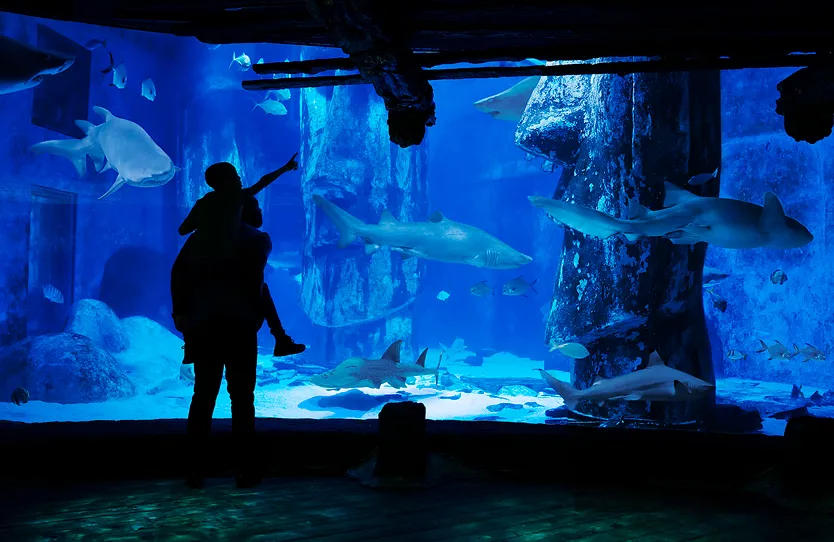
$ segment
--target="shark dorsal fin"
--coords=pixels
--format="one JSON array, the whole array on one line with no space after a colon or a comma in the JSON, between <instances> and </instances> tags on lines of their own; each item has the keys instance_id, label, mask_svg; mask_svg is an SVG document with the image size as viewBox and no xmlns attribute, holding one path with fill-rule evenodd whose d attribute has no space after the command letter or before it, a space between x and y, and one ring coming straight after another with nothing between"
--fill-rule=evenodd
<instances>
[{"instance_id":1,"label":"shark dorsal fin","mask_svg":"<svg viewBox=\"0 0 834 542\"><path fill-rule=\"evenodd\" d=\"M600 384L606 380L598 375L594 380L592 384L592 386L596 386Z\"/></svg>"},{"instance_id":2,"label":"shark dorsal fin","mask_svg":"<svg viewBox=\"0 0 834 542\"><path fill-rule=\"evenodd\" d=\"M655 350L650 354L648 362L647 367L662 366L666 364Z\"/></svg>"},{"instance_id":3,"label":"shark dorsal fin","mask_svg":"<svg viewBox=\"0 0 834 542\"><path fill-rule=\"evenodd\" d=\"M425 363L427 354L428 352L428 347L421 352L421 353L416 362L417 365L421 367L425 367Z\"/></svg>"},{"instance_id":4,"label":"shark dorsal fin","mask_svg":"<svg viewBox=\"0 0 834 542\"><path fill-rule=\"evenodd\" d=\"M390 361L394 363L400 363L400 352L401 348L402 340L398 340L390 345L384 353L380 359Z\"/></svg>"},{"instance_id":5,"label":"shark dorsal fin","mask_svg":"<svg viewBox=\"0 0 834 542\"><path fill-rule=\"evenodd\" d=\"M102 107L98 106L94 106L92 109L94 113L95 113L103 117L106 122L110 120L115 117L110 111Z\"/></svg>"},{"instance_id":6,"label":"shark dorsal fin","mask_svg":"<svg viewBox=\"0 0 834 542\"><path fill-rule=\"evenodd\" d=\"M92 123L88 121L79 119L75 121L76 126L87 134L89 135L90 133L96 126Z\"/></svg>"},{"instance_id":7,"label":"shark dorsal fin","mask_svg":"<svg viewBox=\"0 0 834 542\"><path fill-rule=\"evenodd\" d=\"M695 195L680 187L668 182L664 182L665 192L663 207L666 208L678 205L687 201L699 198L699 196Z\"/></svg>"},{"instance_id":8,"label":"shark dorsal fin","mask_svg":"<svg viewBox=\"0 0 834 542\"><path fill-rule=\"evenodd\" d=\"M628 201L628 220L642 219L648 216L649 210L638 202L636 198Z\"/></svg>"},{"instance_id":9,"label":"shark dorsal fin","mask_svg":"<svg viewBox=\"0 0 834 542\"><path fill-rule=\"evenodd\" d=\"M673 382L675 395L689 395L690 393L688 387L681 382L677 380Z\"/></svg>"},{"instance_id":10,"label":"shark dorsal fin","mask_svg":"<svg viewBox=\"0 0 834 542\"><path fill-rule=\"evenodd\" d=\"M428 220L433 223L438 223L444 220L445 220L445 216L439 211L435 211L430 215Z\"/></svg>"},{"instance_id":11,"label":"shark dorsal fin","mask_svg":"<svg viewBox=\"0 0 834 542\"><path fill-rule=\"evenodd\" d=\"M394 224L398 222L391 212L386 209L382 211L380 217L379 224Z\"/></svg>"},{"instance_id":12,"label":"shark dorsal fin","mask_svg":"<svg viewBox=\"0 0 834 542\"><path fill-rule=\"evenodd\" d=\"M763 211L758 224L760 232L765 233L770 233L784 228L785 220L785 216L783 207L778 197L773 192L766 192L764 196L764 202Z\"/></svg>"}]
</instances>

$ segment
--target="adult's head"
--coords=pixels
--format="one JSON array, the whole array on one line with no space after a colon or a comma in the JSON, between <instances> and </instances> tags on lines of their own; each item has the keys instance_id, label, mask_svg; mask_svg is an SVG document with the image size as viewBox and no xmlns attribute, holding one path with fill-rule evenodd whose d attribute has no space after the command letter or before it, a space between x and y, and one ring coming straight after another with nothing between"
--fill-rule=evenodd
<instances>
[{"instance_id":1,"label":"adult's head","mask_svg":"<svg viewBox=\"0 0 834 542\"><path fill-rule=\"evenodd\" d=\"M210 166L206 169L205 176L206 182L208 186L215 190L241 189L242 185L240 177L234 165L228 162L218 162Z\"/></svg>"},{"instance_id":2,"label":"adult's head","mask_svg":"<svg viewBox=\"0 0 834 542\"><path fill-rule=\"evenodd\" d=\"M241 221L246 224L255 228L261 228L263 224L263 215L257 199L253 196L244 200L242 208Z\"/></svg>"}]
</instances>

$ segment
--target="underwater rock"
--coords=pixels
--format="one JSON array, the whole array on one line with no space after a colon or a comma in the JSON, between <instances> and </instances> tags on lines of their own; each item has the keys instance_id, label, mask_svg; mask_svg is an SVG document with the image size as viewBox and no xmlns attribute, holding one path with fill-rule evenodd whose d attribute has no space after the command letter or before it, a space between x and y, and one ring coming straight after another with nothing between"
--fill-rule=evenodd
<instances>
[{"instance_id":1,"label":"underwater rock","mask_svg":"<svg viewBox=\"0 0 834 542\"><path fill-rule=\"evenodd\" d=\"M128 398L136 395L136 388L118 362L111 354L94 344L89 337L73 333L60 333L30 338L0 350L0 393L9 396L15 388L23 386L30 392L31 400L67 404L103 402L112 399Z\"/></svg>"},{"instance_id":2,"label":"underwater rock","mask_svg":"<svg viewBox=\"0 0 834 542\"><path fill-rule=\"evenodd\" d=\"M563 246L544 343L579 342L592 353L588 358L572 361L572 381L579 390L589 387L597 376L608 378L635 371L655 349L668 365L714 384L712 360L702 301L702 274L707 245L674 245L662 237L631 242L619 236L601 240L565 228ZM560 107L584 107L585 118L575 159L565 161L573 173L562 179L555 198L598 209L618 218L625 218L630 198L651 209L661 208L665 180L683 186L692 175L714 170L721 163L721 140L720 73L708 72L581 76L585 83L573 82L577 93L564 97L553 93L559 82L541 84L535 91L517 131L516 141L550 137L535 122L541 117L536 108L545 112ZM628 417L661 419L669 424L698 419L714 401L713 393L704 400L673 404L653 404L649 413L645 403L630 403ZM609 419L611 406L582 402L581 411ZM690 188L702 196L718 195L718 181ZM573 129L575 122L566 118L566 127ZM553 144L560 149L559 138Z\"/></svg>"},{"instance_id":3,"label":"underwater rock","mask_svg":"<svg viewBox=\"0 0 834 542\"><path fill-rule=\"evenodd\" d=\"M573 411L563 406L552 409L548 409L545 414L548 418L565 419L580 421L589 421L598 422L603 419L592 416L585 415Z\"/></svg>"},{"instance_id":4,"label":"underwater rock","mask_svg":"<svg viewBox=\"0 0 834 542\"><path fill-rule=\"evenodd\" d=\"M169 257L158 250L142 246L124 246L115 251L107 260L104 267L97 298L108 305L119 318L142 316L155 320L172 329L170 292L168 287L159 287L169 283L173 256ZM200 181L204 183L201 170ZM199 146L200 152L204 152L203 147Z\"/></svg>"},{"instance_id":5,"label":"underwater rock","mask_svg":"<svg viewBox=\"0 0 834 542\"><path fill-rule=\"evenodd\" d=\"M341 360L357 355L370 358L396 339L410 343L412 305L426 264L418 258L404 258L384 247L368 255L360 242L341 249L337 248L338 233L335 227L313 203L311 196L315 192L361 220L377 224L384 209L403 222L425 220L429 214L427 204L427 146L399 148L388 141L385 105L370 86L343 86L330 89L312 88L301 90L302 124L301 183L306 212L307 234L302 258L303 276L300 305L316 326L312 346L322 359ZM304 60L332 54L329 50L311 47L304 50ZM408 347L403 349L403 361L411 361L414 352ZM356 344L362 345L363 351L356 351Z\"/></svg>"},{"instance_id":6,"label":"underwater rock","mask_svg":"<svg viewBox=\"0 0 834 542\"><path fill-rule=\"evenodd\" d=\"M472 366L482 366L484 363L484 358L478 355L473 355L475 356L468 357L462 360L466 364Z\"/></svg>"},{"instance_id":7,"label":"underwater rock","mask_svg":"<svg viewBox=\"0 0 834 542\"><path fill-rule=\"evenodd\" d=\"M799 417L808 416L809 414L807 404L799 407L792 409L781 411L774 413L769 416L770 418L788 420Z\"/></svg>"},{"instance_id":8,"label":"underwater rock","mask_svg":"<svg viewBox=\"0 0 834 542\"><path fill-rule=\"evenodd\" d=\"M439 396L438 399L453 400L459 400L462 396L461 392L456 394L452 395Z\"/></svg>"},{"instance_id":9,"label":"underwater rock","mask_svg":"<svg viewBox=\"0 0 834 542\"><path fill-rule=\"evenodd\" d=\"M537 392L528 387L520 385L508 385L500 388L497 393L500 396L507 396L511 397L522 396L527 396L532 397L537 395Z\"/></svg>"},{"instance_id":10,"label":"underwater rock","mask_svg":"<svg viewBox=\"0 0 834 542\"><path fill-rule=\"evenodd\" d=\"M749 433L758 431L762 429L762 418L760 412L754 408L744 408L740 406L732 404L716 404L705 417L703 421L702 429L709 431L733 433Z\"/></svg>"},{"instance_id":11,"label":"underwater rock","mask_svg":"<svg viewBox=\"0 0 834 542\"><path fill-rule=\"evenodd\" d=\"M504 403L493 404L486 407L488 411L493 412L498 412L502 411L506 409L515 410L523 410L524 405L504 402Z\"/></svg>"},{"instance_id":12,"label":"underwater rock","mask_svg":"<svg viewBox=\"0 0 834 542\"><path fill-rule=\"evenodd\" d=\"M94 344L110 352L124 352L130 344L121 322L114 312L108 305L101 301L93 299L82 299L74 304L70 313L69 322L65 331L69 333L75 333L90 338Z\"/></svg>"},{"instance_id":13,"label":"underwater rock","mask_svg":"<svg viewBox=\"0 0 834 542\"><path fill-rule=\"evenodd\" d=\"M329 396L314 397L301 403L299 407L308 410L326 410L335 408L356 411L366 412L378 406L389 402L400 401L406 401L409 399L408 395L404 394L371 395L357 389L353 389L348 391ZM319 409L311 408L313 402Z\"/></svg>"},{"instance_id":14,"label":"underwater rock","mask_svg":"<svg viewBox=\"0 0 834 542\"><path fill-rule=\"evenodd\" d=\"M586 116L590 113L583 104L591 83L589 76L565 76L563 77L543 77L531 96L516 130L515 137L516 145L533 155L538 156L559 164L570 166L575 162L580 146L580 139L586 126Z\"/></svg>"},{"instance_id":15,"label":"underwater rock","mask_svg":"<svg viewBox=\"0 0 834 542\"><path fill-rule=\"evenodd\" d=\"M484 415L480 416L473 417L473 421L501 421L505 419L501 417L493 415Z\"/></svg>"},{"instance_id":16,"label":"underwater rock","mask_svg":"<svg viewBox=\"0 0 834 542\"><path fill-rule=\"evenodd\" d=\"M121 325L127 337L130 347L125 351L114 355L139 392L152 389L169 378L177 378L180 374L183 357L183 341L162 325L151 319L141 316L136 316L123 319Z\"/></svg>"}]
</instances>

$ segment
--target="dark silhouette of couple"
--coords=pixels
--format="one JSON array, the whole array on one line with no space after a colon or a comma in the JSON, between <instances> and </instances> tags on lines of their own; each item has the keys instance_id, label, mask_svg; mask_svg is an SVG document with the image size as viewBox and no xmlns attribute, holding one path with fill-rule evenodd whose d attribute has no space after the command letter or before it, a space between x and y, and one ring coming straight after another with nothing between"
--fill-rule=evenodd
<instances>
[{"instance_id":1,"label":"dark silhouette of couple","mask_svg":"<svg viewBox=\"0 0 834 542\"><path fill-rule=\"evenodd\" d=\"M255 466L255 418L254 397L257 363L257 333L265 320L275 338L274 356L284 356L304 352L305 346L294 342L284 330L264 278L264 269L272 249L270 236L259 229L263 223L263 216L255 195L284 173L298 168L294 155L284 166L266 175L251 187L243 188L236 168L228 162L217 163L206 169L205 178L212 190L196 202L179 229L180 235L189 235L175 261L170 275L174 323L184 338L184 364L193 363L195 380L187 427L188 485L201 488L206 473L212 417L225 369L227 388L231 401L236 483L238 487L253 487L261 481L261 474Z\"/></svg>"}]
</instances>

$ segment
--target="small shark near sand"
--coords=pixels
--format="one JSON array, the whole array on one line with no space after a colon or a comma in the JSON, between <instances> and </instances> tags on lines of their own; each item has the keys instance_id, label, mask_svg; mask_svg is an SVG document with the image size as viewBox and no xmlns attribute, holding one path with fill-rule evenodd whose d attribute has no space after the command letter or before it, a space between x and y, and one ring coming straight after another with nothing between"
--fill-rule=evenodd
<instances>
[{"instance_id":1,"label":"small shark near sand","mask_svg":"<svg viewBox=\"0 0 834 542\"><path fill-rule=\"evenodd\" d=\"M428 348L424 349L414 364L408 364L400 363L400 353L402 340L398 340L389 346L380 359L367 359L359 357L353 357L346 360L333 369L310 378L311 383L318 386L331 389L358 388L380 388L382 384L387 383L397 389L406 387L406 378L434 374L437 382L442 354L435 369L427 369L425 365Z\"/></svg>"},{"instance_id":2,"label":"small shark near sand","mask_svg":"<svg viewBox=\"0 0 834 542\"><path fill-rule=\"evenodd\" d=\"M400 222L387 210L383 210L378 225L367 224L320 196L313 194L313 201L330 219L340 231L339 248L344 248L358 238L364 241L367 254L371 254L384 245L406 258L412 256L424 259L463 264L492 269L507 269L516 268L531 262L533 258L519 252L495 237L475 227L450 220L437 211L431 215L427 222Z\"/></svg>"},{"instance_id":3,"label":"small shark near sand","mask_svg":"<svg viewBox=\"0 0 834 542\"><path fill-rule=\"evenodd\" d=\"M627 374L608 379L597 378L590 388L579 391L568 383L558 380L542 369L537 369L546 382L563 398L566 407L573 411L580 400L587 400L600 402L608 400L643 401L686 401L698 398L715 389L714 385L673 368L668 367L656 352L651 353L647 367Z\"/></svg>"},{"instance_id":4,"label":"small shark near sand","mask_svg":"<svg viewBox=\"0 0 834 542\"><path fill-rule=\"evenodd\" d=\"M99 199L103 199L125 185L144 188L161 186L171 180L180 168L174 165L166 153L156 144L142 127L131 121L117 117L108 110L94 105L93 111L105 119L101 125L95 125L85 120L76 120L76 125L87 133L83 139L50 140L35 144L29 149L35 153L48 153L64 157L72 161L79 175L84 176L86 172L86 157L90 156L99 173L113 169L119 174L113 184Z\"/></svg>"},{"instance_id":5,"label":"small shark near sand","mask_svg":"<svg viewBox=\"0 0 834 542\"><path fill-rule=\"evenodd\" d=\"M628 219L618 219L592 208L538 196L528 197L533 205L543 209L557 221L586 235L604 239L622 233L630 242L646 237L664 237L676 244L693 244L702 242L728 249L768 248L779 249L799 248L808 244L814 239L806 227L795 219L787 216L777 196L771 192L765 193L763 206L735 199L698 196L666 181L663 209L656 211L649 210L634 200L629 202Z\"/></svg>"}]
</instances>

